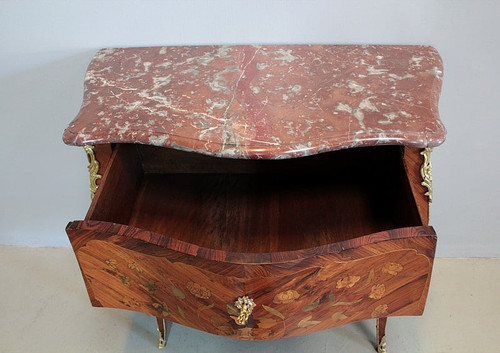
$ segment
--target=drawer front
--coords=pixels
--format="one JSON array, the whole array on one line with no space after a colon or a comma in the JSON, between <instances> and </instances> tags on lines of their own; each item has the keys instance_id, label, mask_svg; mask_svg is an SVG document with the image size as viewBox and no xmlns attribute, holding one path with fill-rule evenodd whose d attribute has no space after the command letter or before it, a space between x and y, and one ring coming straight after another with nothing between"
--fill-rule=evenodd
<instances>
[{"instance_id":1,"label":"drawer front","mask_svg":"<svg viewBox=\"0 0 500 353\"><path fill-rule=\"evenodd\" d=\"M431 227L418 227L380 233L360 239L357 247L352 240L339 251L326 246L307 252L296 252L266 257L259 263L254 256L250 261L237 260L237 255L208 258L201 249L177 246L173 250L165 236L104 222L72 222L67 229L93 305L138 311L215 334L243 339L271 339L299 335L375 317L422 314L429 284L436 240ZM256 305L246 324L238 325L234 320L240 313L234 304L236 298L248 295Z\"/></svg>"}]
</instances>

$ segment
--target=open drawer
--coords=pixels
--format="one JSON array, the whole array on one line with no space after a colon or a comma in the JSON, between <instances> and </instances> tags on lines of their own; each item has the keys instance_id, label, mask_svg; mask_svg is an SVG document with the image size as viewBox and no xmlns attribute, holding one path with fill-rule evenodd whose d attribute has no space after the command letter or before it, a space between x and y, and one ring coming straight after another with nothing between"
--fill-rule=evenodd
<instances>
[{"instance_id":1,"label":"open drawer","mask_svg":"<svg viewBox=\"0 0 500 353\"><path fill-rule=\"evenodd\" d=\"M427 225L427 209L422 206L420 184L413 182L412 173L418 173L418 150L399 146L382 146L355 148L284 160L251 160L227 159L145 145L115 144L85 220L70 222L66 229L76 255L93 305L138 311L215 334L245 339L270 339L298 335L370 318L422 314L429 285L436 242L435 230ZM234 302L246 296L256 304L245 312Z\"/></svg>"}]
</instances>

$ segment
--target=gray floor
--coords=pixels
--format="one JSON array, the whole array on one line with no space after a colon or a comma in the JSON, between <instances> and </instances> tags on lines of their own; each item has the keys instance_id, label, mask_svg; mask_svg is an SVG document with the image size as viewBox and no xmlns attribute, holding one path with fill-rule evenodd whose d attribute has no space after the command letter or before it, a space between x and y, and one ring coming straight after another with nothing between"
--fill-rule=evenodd
<instances>
[{"instance_id":1,"label":"gray floor","mask_svg":"<svg viewBox=\"0 0 500 353\"><path fill-rule=\"evenodd\" d=\"M156 346L155 320L145 315L111 309L91 308L76 261L69 248L33 248L0 246L0 352L79 352L159 352ZM499 352L498 343L500 328L500 259L436 259L433 277L425 314L421 317L390 318L387 329L388 335L388 353L410 353L473 352L482 353ZM241 341L214 336L173 324L165 353L185 352L216 353L234 352L313 353L333 352L340 353L373 353L375 337L374 321L366 321L305 336L272 341L259 342Z\"/></svg>"}]
</instances>

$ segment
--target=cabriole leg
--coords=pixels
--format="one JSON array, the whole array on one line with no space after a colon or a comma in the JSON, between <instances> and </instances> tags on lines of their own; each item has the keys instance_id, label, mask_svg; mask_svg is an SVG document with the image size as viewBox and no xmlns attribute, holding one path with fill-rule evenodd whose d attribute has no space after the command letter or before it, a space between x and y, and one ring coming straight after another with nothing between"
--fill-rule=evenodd
<instances>
[{"instance_id":1,"label":"cabriole leg","mask_svg":"<svg viewBox=\"0 0 500 353\"><path fill-rule=\"evenodd\" d=\"M387 317L382 317L384 318L378 318L377 321L377 347L378 353L386 353L386 335L385 330L386 332Z\"/></svg>"}]
</instances>

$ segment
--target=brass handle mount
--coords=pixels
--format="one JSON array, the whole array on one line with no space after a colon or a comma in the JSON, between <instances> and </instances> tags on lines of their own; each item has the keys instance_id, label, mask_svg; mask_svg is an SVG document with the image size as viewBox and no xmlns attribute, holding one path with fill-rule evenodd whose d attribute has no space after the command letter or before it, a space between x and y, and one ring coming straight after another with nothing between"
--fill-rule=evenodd
<instances>
[{"instance_id":1,"label":"brass handle mount","mask_svg":"<svg viewBox=\"0 0 500 353\"><path fill-rule=\"evenodd\" d=\"M243 326L247 324L249 317L252 313L253 309L256 305L253 300L247 296L242 296L244 297L239 297L235 302L234 304L237 309L239 309L239 314L237 317L233 317L237 325Z\"/></svg>"}]
</instances>

